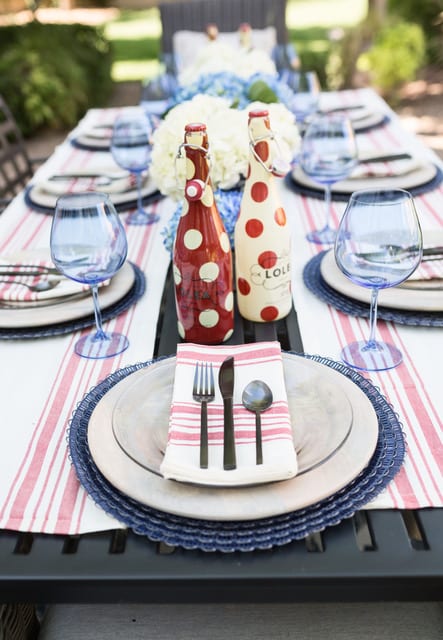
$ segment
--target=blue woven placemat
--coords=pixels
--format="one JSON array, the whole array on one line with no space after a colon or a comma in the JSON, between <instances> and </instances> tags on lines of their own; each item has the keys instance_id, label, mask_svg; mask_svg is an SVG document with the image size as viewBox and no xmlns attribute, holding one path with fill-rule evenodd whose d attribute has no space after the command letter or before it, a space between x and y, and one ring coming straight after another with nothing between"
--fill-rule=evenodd
<instances>
[{"instance_id":1,"label":"blue woven placemat","mask_svg":"<svg viewBox=\"0 0 443 640\"><path fill-rule=\"evenodd\" d=\"M24 190L24 198L26 205L34 210L34 211L48 215L54 215L54 207L42 205L33 200L32 195L33 185L31 184ZM126 202L118 203L115 204L115 209L121 214L137 207L137 199L133 199ZM142 198L142 204L147 205L152 204L160 200L164 197L158 189L152 193L147 195Z\"/></svg>"},{"instance_id":2,"label":"blue woven placemat","mask_svg":"<svg viewBox=\"0 0 443 640\"><path fill-rule=\"evenodd\" d=\"M95 318L93 313L84 317L54 324L36 327L6 328L0 328L0 339L4 340L21 339L29 339L51 337L69 333L95 325ZM102 310L102 320L106 321L119 315L125 311L131 306L144 294L146 286L145 276L137 265L130 263L134 271L134 282L130 290L118 301Z\"/></svg>"},{"instance_id":3,"label":"blue woven placemat","mask_svg":"<svg viewBox=\"0 0 443 640\"><path fill-rule=\"evenodd\" d=\"M324 190L311 187L309 187L299 182L293 177L292 173L288 173L284 178L286 186L293 192L310 197L320 199L324 199ZM436 175L429 181L421 185L407 189L409 193L414 196L417 196L437 188L441 183L443 179L443 173L439 167L436 167ZM351 193L347 192L342 192L332 189L331 196L332 200L346 202L349 200ZM368 182L368 187L370 186Z\"/></svg>"},{"instance_id":4,"label":"blue woven placemat","mask_svg":"<svg viewBox=\"0 0 443 640\"><path fill-rule=\"evenodd\" d=\"M306 508L285 514L253 521L211 521L177 516L145 506L117 490L100 472L93 461L87 442L89 419L96 405L113 386L135 371L150 365L153 361L137 364L115 372L87 393L74 412L69 429L68 438L70 455L79 480L95 502L105 511L137 533L153 541L162 541L170 545L193 549L227 552L261 550L283 545L334 525L349 517L380 493L395 476L403 463L405 452L405 443L401 425L393 409L370 381L341 363L323 357L303 354L297 354L328 366L349 378L367 395L377 415L379 424L379 436L376 449L367 467L350 483L341 490L328 498Z\"/></svg>"},{"instance_id":5,"label":"blue woven placemat","mask_svg":"<svg viewBox=\"0 0 443 640\"><path fill-rule=\"evenodd\" d=\"M353 316L369 318L369 312L370 308L369 304L350 298L337 291L328 285L321 275L321 262L327 251L323 251L312 258L305 266L303 272L303 280L308 289L319 298L339 310L349 315ZM378 319L411 326L443 327L443 312L430 312L410 310L402 310L385 307L379 305L377 312Z\"/></svg>"}]
</instances>

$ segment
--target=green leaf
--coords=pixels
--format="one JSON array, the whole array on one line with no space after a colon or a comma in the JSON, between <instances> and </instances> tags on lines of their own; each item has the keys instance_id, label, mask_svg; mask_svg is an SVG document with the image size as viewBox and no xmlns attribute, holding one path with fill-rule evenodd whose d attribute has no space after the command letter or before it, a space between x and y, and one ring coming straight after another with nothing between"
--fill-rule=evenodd
<instances>
[{"instance_id":1,"label":"green leaf","mask_svg":"<svg viewBox=\"0 0 443 640\"><path fill-rule=\"evenodd\" d=\"M269 87L265 81L261 80L257 80L249 86L248 97L252 102L257 101L265 103L271 103L278 102L277 96L273 90Z\"/></svg>"}]
</instances>

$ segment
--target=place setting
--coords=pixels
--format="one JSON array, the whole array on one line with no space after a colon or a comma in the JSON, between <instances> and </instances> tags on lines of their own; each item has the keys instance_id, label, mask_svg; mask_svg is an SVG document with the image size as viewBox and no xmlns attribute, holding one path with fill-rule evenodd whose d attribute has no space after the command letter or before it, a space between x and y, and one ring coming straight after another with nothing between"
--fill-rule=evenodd
<instances>
[{"instance_id":1,"label":"place setting","mask_svg":"<svg viewBox=\"0 0 443 640\"><path fill-rule=\"evenodd\" d=\"M377 495L388 484L402 465L405 449L402 429L394 410L371 383L346 365L321 357L282 351L278 341L232 346L211 346L180 342L176 355L138 364L117 371L86 394L75 411L69 426L69 451L80 482L99 506L141 535L170 544L209 551L248 551L282 545L345 519Z\"/></svg>"},{"instance_id":2,"label":"place setting","mask_svg":"<svg viewBox=\"0 0 443 640\"><path fill-rule=\"evenodd\" d=\"M378 296L377 314L380 319L412 326L443 327L443 301L442 297L443 283L443 236L441 230L422 230L423 244L421 256L413 272L399 282L380 289ZM349 315L363 317L370 317L371 289L369 282L365 284L350 276L338 263L334 248L317 253L303 268L303 280L308 289L317 297L339 310ZM382 268L389 269L392 262L401 264L401 253L396 256L391 242L392 233L388 244L381 243L381 251L375 252L374 257L382 262ZM361 271L368 256L364 255L356 258L361 264Z\"/></svg>"},{"instance_id":3,"label":"place setting","mask_svg":"<svg viewBox=\"0 0 443 640\"><path fill-rule=\"evenodd\" d=\"M21 251L0 257L0 339L16 339L46 337L63 334L86 328L110 319L124 312L142 296L145 290L145 277L139 267L127 260L127 240L123 227L108 195L100 192L75 193L59 197L53 220L50 248ZM97 224L98 228L108 230L108 235L98 232L94 235L95 243L91 241L93 226ZM107 224L103 227L100 218L106 218ZM66 254L59 254L65 246Z\"/></svg>"},{"instance_id":4,"label":"place setting","mask_svg":"<svg viewBox=\"0 0 443 640\"><path fill-rule=\"evenodd\" d=\"M299 160L285 178L286 184L291 190L313 198L326 198L326 200L347 201L354 191L368 188L391 189L399 188L408 190L412 195L418 195L434 189L442 182L443 176L442 170L429 160L416 156L410 149L390 148L375 151L358 147L356 136L358 132L349 112L334 111L318 113L311 118L302 140Z\"/></svg>"},{"instance_id":5,"label":"place setting","mask_svg":"<svg viewBox=\"0 0 443 640\"><path fill-rule=\"evenodd\" d=\"M107 154L98 154L96 158L88 158L87 165L50 175L31 184L25 191L25 201L32 208L42 213L53 214L58 197L66 192L99 191L108 193L117 211L124 212L134 209L127 217L127 224L151 224L158 221L158 215L143 207L156 202L163 197L149 173L152 150L152 136L154 124L142 110L132 108L123 111L113 122Z\"/></svg>"}]
</instances>

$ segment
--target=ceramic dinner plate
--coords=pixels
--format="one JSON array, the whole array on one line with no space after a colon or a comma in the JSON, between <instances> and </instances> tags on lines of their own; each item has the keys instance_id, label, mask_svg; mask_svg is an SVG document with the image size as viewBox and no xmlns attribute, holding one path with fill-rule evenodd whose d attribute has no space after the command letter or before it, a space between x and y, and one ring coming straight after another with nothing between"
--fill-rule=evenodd
<instances>
[{"instance_id":1,"label":"ceramic dinner plate","mask_svg":"<svg viewBox=\"0 0 443 640\"><path fill-rule=\"evenodd\" d=\"M48 212L52 212L55 208L58 195L54 193L49 193L36 183L28 188L26 195L26 200L31 207ZM136 206L137 200L137 191L135 188L119 193L110 193L109 195L113 203L118 210L126 210ZM149 199L159 193L157 188L152 179L148 178L145 182L142 189L142 199Z\"/></svg>"},{"instance_id":2,"label":"ceramic dinner plate","mask_svg":"<svg viewBox=\"0 0 443 640\"><path fill-rule=\"evenodd\" d=\"M424 163L424 164L406 174L401 175L384 177L354 178L340 181L332 185L332 193L350 194L357 190L372 188L391 188L414 189L430 182L435 178L438 172L437 167L431 163ZM299 165L294 170L291 175L294 182L302 187L312 189L320 193L324 191L317 183L309 178L303 171Z\"/></svg>"},{"instance_id":3,"label":"ceramic dinner plate","mask_svg":"<svg viewBox=\"0 0 443 640\"><path fill-rule=\"evenodd\" d=\"M108 392L94 408L88 426L88 444L93 458L99 470L117 489L141 503L172 514L214 520L249 520L291 512L317 502L341 489L359 474L369 461L375 449L378 436L378 420L372 404L360 388L349 379L331 368L294 354L283 354L285 379L299 457L304 472L289 480L250 487L216 488L187 484L165 479L134 460L117 441L114 432L113 420L119 421L128 402L139 397L141 406L134 417L123 421L125 425L141 420L154 434L141 436L140 446L151 446L154 451L143 456L143 464L158 465L164 443L163 431L155 426L165 421L165 408L171 397L175 358L163 359L126 377ZM143 429L137 425L138 435Z\"/></svg>"},{"instance_id":4,"label":"ceramic dinner plate","mask_svg":"<svg viewBox=\"0 0 443 640\"><path fill-rule=\"evenodd\" d=\"M438 312L443 311L443 290L413 289L403 288L399 286L380 290L378 301L380 306L396 309L418 311ZM320 267L320 271L321 275L327 284L338 292L355 300L370 304L371 292L369 288L359 286L355 284L343 274L337 265L335 260L334 251L331 250L326 253L321 262Z\"/></svg>"},{"instance_id":5,"label":"ceramic dinner plate","mask_svg":"<svg viewBox=\"0 0 443 640\"><path fill-rule=\"evenodd\" d=\"M23 303L18 309L14 304L7 308L0 306L0 328L23 328L40 327L79 319L94 313L92 295L80 296L75 295L62 301L56 299L49 301L44 305L35 305L31 303L29 307ZM99 288L99 299L101 308L104 309L118 302L129 292L134 283L135 277L134 271L130 263L126 262L123 266L111 280L109 284Z\"/></svg>"},{"instance_id":6,"label":"ceramic dinner plate","mask_svg":"<svg viewBox=\"0 0 443 640\"><path fill-rule=\"evenodd\" d=\"M164 365L147 368L144 376L135 380L122 394L115 405L112 418L113 433L117 441L128 456L149 471L160 474L160 467L167 444L170 408L172 401L175 365L175 360L169 359ZM325 379L314 388L308 388L300 394L300 388L288 387L289 394L288 401L291 415L297 417L293 421L293 437L298 459L298 474L304 473L322 463L335 453L346 440L352 426L352 409L346 394L334 384Z\"/></svg>"}]
</instances>

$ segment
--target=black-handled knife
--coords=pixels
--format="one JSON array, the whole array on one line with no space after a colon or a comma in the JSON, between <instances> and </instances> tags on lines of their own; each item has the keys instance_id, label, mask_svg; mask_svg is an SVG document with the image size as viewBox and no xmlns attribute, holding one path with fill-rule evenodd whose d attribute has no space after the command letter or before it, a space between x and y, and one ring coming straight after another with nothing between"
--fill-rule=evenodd
<instances>
[{"instance_id":1,"label":"black-handled knife","mask_svg":"<svg viewBox=\"0 0 443 640\"><path fill-rule=\"evenodd\" d=\"M231 470L236 468L236 459L234 431L233 410L234 373L234 357L229 357L224 360L219 371L219 385L223 399L224 405L224 435L223 458L223 466L225 470Z\"/></svg>"}]
</instances>

